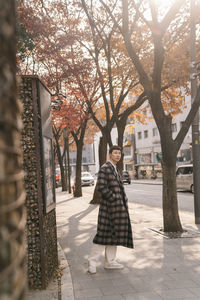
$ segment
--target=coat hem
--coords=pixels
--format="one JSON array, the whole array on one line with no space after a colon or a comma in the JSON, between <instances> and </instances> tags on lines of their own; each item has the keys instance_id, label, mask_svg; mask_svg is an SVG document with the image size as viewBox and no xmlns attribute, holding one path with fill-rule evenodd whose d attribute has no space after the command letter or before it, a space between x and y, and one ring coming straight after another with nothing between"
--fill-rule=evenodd
<instances>
[{"instance_id":1,"label":"coat hem","mask_svg":"<svg viewBox=\"0 0 200 300\"><path fill-rule=\"evenodd\" d=\"M95 244L97 244L105 246L120 246L132 249L134 249L134 246L130 246L118 243L102 243L94 241L92 242Z\"/></svg>"}]
</instances>

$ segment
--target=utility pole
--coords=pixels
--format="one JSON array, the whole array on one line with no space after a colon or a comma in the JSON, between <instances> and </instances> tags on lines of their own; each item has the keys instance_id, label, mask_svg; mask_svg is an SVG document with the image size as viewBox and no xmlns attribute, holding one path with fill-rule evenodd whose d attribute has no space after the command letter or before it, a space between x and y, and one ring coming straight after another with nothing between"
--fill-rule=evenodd
<instances>
[{"instance_id":1,"label":"utility pole","mask_svg":"<svg viewBox=\"0 0 200 300\"><path fill-rule=\"evenodd\" d=\"M200 150L199 127L199 108L198 110L192 124L192 142L193 164L193 172L194 194L194 204L195 220L195 224L200 224ZM198 63L196 60L196 17L195 0L190 0L190 61L191 59L190 65L190 69L191 91L191 104L193 103L197 92L197 67Z\"/></svg>"},{"instance_id":2,"label":"utility pole","mask_svg":"<svg viewBox=\"0 0 200 300\"><path fill-rule=\"evenodd\" d=\"M64 156L63 156L65 168L65 173L64 171L65 175L66 187L66 192L68 189L68 174L67 159L66 155L67 149L67 138L66 127L63 131L64 141Z\"/></svg>"},{"instance_id":3,"label":"utility pole","mask_svg":"<svg viewBox=\"0 0 200 300\"><path fill-rule=\"evenodd\" d=\"M66 148L67 160L67 164L68 170L67 168L68 172L68 183L69 193L71 193L71 171L70 164L69 149L69 132L67 129L66 140Z\"/></svg>"}]
</instances>

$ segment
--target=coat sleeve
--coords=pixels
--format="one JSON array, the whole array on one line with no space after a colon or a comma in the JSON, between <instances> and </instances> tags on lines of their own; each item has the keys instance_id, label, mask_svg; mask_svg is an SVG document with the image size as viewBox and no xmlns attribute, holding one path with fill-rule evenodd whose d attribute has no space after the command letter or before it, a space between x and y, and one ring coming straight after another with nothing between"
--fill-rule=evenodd
<instances>
[{"instance_id":1,"label":"coat sleeve","mask_svg":"<svg viewBox=\"0 0 200 300\"><path fill-rule=\"evenodd\" d=\"M105 168L101 168L98 174L97 185L97 190L102 194L103 198L111 200L111 201L115 199L115 195L108 187L108 180Z\"/></svg>"}]
</instances>

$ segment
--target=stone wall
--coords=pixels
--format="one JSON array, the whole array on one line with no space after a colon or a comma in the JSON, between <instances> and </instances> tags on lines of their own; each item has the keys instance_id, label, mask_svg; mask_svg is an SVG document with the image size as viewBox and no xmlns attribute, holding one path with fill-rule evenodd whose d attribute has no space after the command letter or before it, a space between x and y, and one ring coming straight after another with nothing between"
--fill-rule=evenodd
<instances>
[{"instance_id":1,"label":"stone wall","mask_svg":"<svg viewBox=\"0 0 200 300\"><path fill-rule=\"evenodd\" d=\"M25 184L26 196L27 218L27 245L28 277L29 287L36 289L42 289L46 287L58 265L57 256L57 247L56 220L55 209L52 209L49 213L45 213L44 206L43 191L42 160L40 138L40 118L37 97L38 97L37 84L36 84L39 79L36 77L22 77L19 92L19 96L23 106L23 116L22 116L24 128L22 134L22 141L24 157Z\"/></svg>"}]
</instances>

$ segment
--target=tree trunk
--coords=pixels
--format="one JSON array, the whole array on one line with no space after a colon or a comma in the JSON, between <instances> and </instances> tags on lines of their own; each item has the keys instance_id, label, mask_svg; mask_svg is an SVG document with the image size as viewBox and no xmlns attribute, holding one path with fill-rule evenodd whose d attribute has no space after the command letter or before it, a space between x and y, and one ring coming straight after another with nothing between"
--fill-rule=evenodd
<instances>
[{"instance_id":1,"label":"tree trunk","mask_svg":"<svg viewBox=\"0 0 200 300\"><path fill-rule=\"evenodd\" d=\"M74 196L77 197L81 197L82 195L81 175L82 167L82 153L84 142L83 143L88 120L87 117L84 121L83 126L81 126L77 132L79 132L79 134L78 134L73 131L71 131L71 133L73 137L76 144L77 151L76 164L76 176L74 186Z\"/></svg>"},{"instance_id":2,"label":"tree trunk","mask_svg":"<svg viewBox=\"0 0 200 300\"><path fill-rule=\"evenodd\" d=\"M67 191L67 183L65 173L63 162L62 155L61 156L60 146L58 142L57 147L57 153L58 161L60 166L61 178L62 191Z\"/></svg>"},{"instance_id":3,"label":"tree trunk","mask_svg":"<svg viewBox=\"0 0 200 300\"><path fill-rule=\"evenodd\" d=\"M0 0L0 9L1 13L0 22L0 39L1 43L0 52L1 61L0 74L0 139L1 142L0 147L0 170L1 174L0 179L0 299L10 299L21 300L25 299L26 281L26 276L25 259L26 255L25 234L26 215L24 203L25 201L25 194L23 184L23 173L21 143L20 144L21 137L20 133L21 129L21 121L20 116L21 112L16 97L16 30L15 1L9 0L6 1Z\"/></svg>"},{"instance_id":4,"label":"tree trunk","mask_svg":"<svg viewBox=\"0 0 200 300\"><path fill-rule=\"evenodd\" d=\"M54 135L56 143L56 150L59 166L60 166L61 178L62 191L67 191L67 183L66 179L65 174L63 163L62 154L61 156L60 146L57 135L54 132Z\"/></svg>"},{"instance_id":5,"label":"tree trunk","mask_svg":"<svg viewBox=\"0 0 200 300\"><path fill-rule=\"evenodd\" d=\"M67 191L67 179L64 165L63 164L63 160L61 159L60 165L61 179L62 191Z\"/></svg>"},{"instance_id":6,"label":"tree trunk","mask_svg":"<svg viewBox=\"0 0 200 300\"><path fill-rule=\"evenodd\" d=\"M162 162L163 178L163 222L164 228L163 228L165 232L181 232L183 231L180 220L178 210L177 194L176 185L176 161L174 158L174 164L171 160L170 163L164 162Z\"/></svg>"},{"instance_id":7,"label":"tree trunk","mask_svg":"<svg viewBox=\"0 0 200 300\"><path fill-rule=\"evenodd\" d=\"M101 166L106 162L107 154L107 141L105 136L101 136L103 137L100 137L99 150L99 165ZM101 199L101 195L99 191L98 193L97 186L96 184L95 189L93 195L93 197L90 203L91 204L100 204Z\"/></svg>"},{"instance_id":8,"label":"tree trunk","mask_svg":"<svg viewBox=\"0 0 200 300\"><path fill-rule=\"evenodd\" d=\"M76 174L75 183L74 196L77 197L81 197L82 195L81 177L82 161L82 156L83 142L84 141L80 140L76 143L77 149L76 166Z\"/></svg>"},{"instance_id":9,"label":"tree trunk","mask_svg":"<svg viewBox=\"0 0 200 300\"><path fill-rule=\"evenodd\" d=\"M152 105L152 110L154 113L155 119L157 123L159 129L161 142L162 155L163 189L162 202L163 200L163 226L165 227L162 229L166 232L181 232L183 231L179 217L177 196L176 181L176 160L178 149L177 143L173 141L172 134L172 119L171 115L164 116L163 118L160 118L160 114L157 113L156 109L158 105Z\"/></svg>"},{"instance_id":10,"label":"tree trunk","mask_svg":"<svg viewBox=\"0 0 200 300\"><path fill-rule=\"evenodd\" d=\"M101 166L106 162L107 158L107 141L105 136L101 136L103 137L100 137L99 148L99 166Z\"/></svg>"},{"instance_id":11,"label":"tree trunk","mask_svg":"<svg viewBox=\"0 0 200 300\"><path fill-rule=\"evenodd\" d=\"M123 150L123 141L124 133L126 125L126 120L124 121L125 120L117 122L118 138L118 144ZM117 166L119 170L119 171L122 175L123 167L123 159L124 157L123 152L122 150L122 155L120 160L117 164Z\"/></svg>"}]
</instances>

